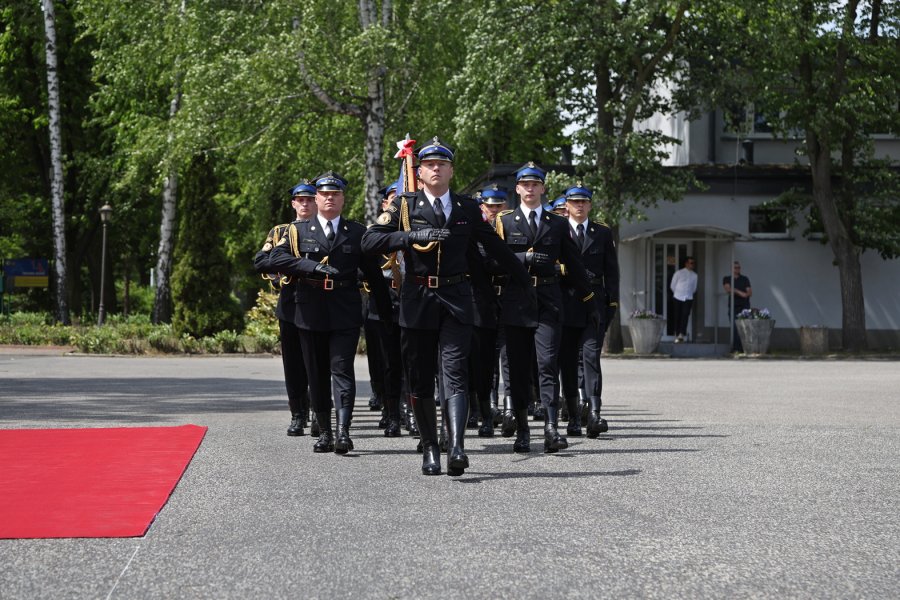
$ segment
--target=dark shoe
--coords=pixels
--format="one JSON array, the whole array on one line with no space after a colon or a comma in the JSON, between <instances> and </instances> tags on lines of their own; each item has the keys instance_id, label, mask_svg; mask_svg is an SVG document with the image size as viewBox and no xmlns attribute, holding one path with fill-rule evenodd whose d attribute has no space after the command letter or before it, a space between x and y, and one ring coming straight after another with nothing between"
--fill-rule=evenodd
<instances>
[{"instance_id":1,"label":"dark shoe","mask_svg":"<svg viewBox=\"0 0 900 600\"><path fill-rule=\"evenodd\" d=\"M412 409L411 405L409 405L407 415L407 429L411 436L416 437L420 437L420 430L418 426L416 418Z\"/></svg>"},{"instance_id":2,"label":"dark shoe","mask_svg":"<svg viewBox=\"0 0 900 600\"><path fill-rule=\"evenodd\" d=\"M501 435L504 437L512 437L516 431L516 418L511 397L507 395L504 400L505 405L501 421Z\"/></svg>"},{"instance_id":3,"label":"dark shoe","mask_svg":"<svg viewBox=\"0 0 900 600\"><path fill-rule=\"evenodd\" d=\"M578 437L582 436L582 431L579 400L576 396L571 398L567 398L565 402L568 407L569 418L566 431L568 436Z\"/></svg>"},{"instance_id":4,"label":"dark shoe","mask_svg":"<svg viewBox=\"0 0 900 600\"><path fill-rule=\"evenodd\" d=\"M560 435L558 431L558 408L552 407L547 407L544 431L544 453L554 453L567 448L568 444L566 438Z\"/></svg>"},{"instance_id":5,"label":"dark shoe","mask_svg":"<svg viewBox=\"0 0 900 600\"><path fill-rule=\"evenodd\" d=\"M570 413L567 404L564 399L560 398L561 403L560 408L559 421L570 421Z\"/></svg>"},{"instance_id":6,"label":"dark shoe","mask_svg":"<svg viewBox=\"0 0 900 600\"><path fill-rule=\"evenodd\" d=\"M588 423L590 412L590 406L588 402L582 389L579 389L579 397L580 417L582 425Z\"/></svg>"},{"instance_id":7,"label":"dark shoe","mask_svg":"<svg viewBox=\"0 0 900 600\"><path fill-rule=\"evenodd\" d=\"M533 415L533 420L538 421L544 421L546 413L546 409L541 405L537 405L534 410Z\"/></svg>"},{"instance_id":8,"label":"dark shoe","mask_svg":"<svg viewBox=\"0 0 900 600\"><path fill-rule=\"evenodd\" d=\"M313 449L315 453L329 453L334 452L335 448L333 435L330 428L323 430L317 441L314 445Z\"/></svg>"},{"instance_id":9,"label":"dark shoe","mask_svg":"<svg viewBox=\"0 0 900 600\"><path fill-rule=\"evenodd\" d=\"M474 410L470 412L467 420L466 427L468 429L478 429L479 426L478 421L478 415Z\"/></svg>"},{"instance_id":10,"label":"dark shoe","mask_svg":"<svg viewBox=\"0 0 900 600\"><path fill-rule=\"evenodd\" d=\"M499 409L497 392L492 389L490 397L490 404L494 427L499 426L502 422L502 411Z\"/></svg>"},{"instance_id":11,"label":"dark shoe","mask_svg":"<svg viewBox=\"0 0 900 600\"><path fill-rule=\"evenodd\" d=\"M389 421L386 406L382 410L380 419L378 423L378 428L383 429L387 427Z\"/></svg>"},{"instance_id":12,"label":"dark shoe","mask_svg":"<svg viewBox=\"0 0 900 600\"><path fill-rule=\"evenodd\" d=\"M384 437L401 437L401 430L399 422L397 419L390 419L387 424L384 430Z\"/></svg>"},{"instance_id":13,"label":"dark shoe","mask_svg":"<svg viewBox=\"0 0 900 600\"><path fill-rule=\"evenodd\" d=\"M371 411L380 411L382 408L382 401L379 395L373 392L373 393L368 403L369 409Z\"/></svg>"},{"instance_id":14,"label":"dark shoe","mask_svg":"<svg viewBox=\"0 0 900 600\"><path fill-rule=\"evenodd\" d=\"M606 420L600 416L600 413L602 402L599 397L590 397L590 413L587 425L587 437L593 439L597 438L599 434L608 431L608 425Z\"/></svg>"},{"instance_id":15,"label":"dark shoe","mask_svg":"<svg viewBox=\"0 0 900 600\"><path fill-rule=\"evenodd\" d=\"M478 428L478 436L482 438L489 438L494 437L494 428L492 422L485 422Z\"/></svg>"},{"instance_id":16,"label":"dark shoe","mask_svg":"<svg viewBox=\"0 0 900 600\"><path fill-rule=\"evenodd\" d=\"M321 428L320 428L316 414L314 413L311 418L310 431L310 435L313 437L318 437L321 433Z\"/></svg>"},{"instance_id":17,"label":"dark shoe","mask_svg":"<svg viewBox=\"0 0 900 600\"><path fill-rule=\"evenodd\" d=\"M513 451L516 453L526 453L530 452L530 430L528 420L527 410L521 410L515 412L515 422L517 427L516 434L516 439L513 445Z\"/></svg>"},{"instance_id":18,"label":"dark shoe","mask_svg":"<svg viewBox=\"0 0 900 600\"><path fill-rule=\"evenodd\" d=\"M464 474L464 470L469 467L469 460L464 451L464 441L466 425L468 420L469 406L468 398L464 392L447 398L445 404L446 405L449 449L448 454L448 475L457 476Z\"/></svg>"},{"instance_id":19,"label":"dark shoe","mask_svg":"<svg viewBox=\"0 0 900 600\"><path fill-rule=\"evenodd\" d=\"M411 394L409 398L409 403L420 429L421 439L419 443L422 448L423 457L422 470L423 475L441 475L440 458L440 453L437 443L437 415L436 408L432 399L427 397L421 399Z\"/></svg>"},{"instance_id":20,"label":"dark shoe","mask_svg":"<svg viewBox=\"0 0 900 600\"><path fill-rule=\"evenodd\" d=\"M349 434L351 415L351 408L341 408L337 410L337 431L334 446L335 453L340 454L345 454L354 449L354 446Z\"/></svg>"},{"instance_id":21,"label":"dark shoe","mask_svg":"<svg viewBox=\"0 0 900 600\"><path fill-rule=\"evenodd\" d=\"M304 434L303 429L303 419L301 413L292 413L292 419L289 426L287 430L287 436L301 436Z\"/></svg>"},{"instance_id":22,"label":"dark shoe","mask_svg":"<svg viewBox=\"0 0 900 600\"><path fill-rule=\"evenodd\" d=\"M441 474L440 454L436 445L431 444L426 448L423 447L423 456L422 471L423 475L427 475L432 476Z\"/></svg>"}]
</instances>

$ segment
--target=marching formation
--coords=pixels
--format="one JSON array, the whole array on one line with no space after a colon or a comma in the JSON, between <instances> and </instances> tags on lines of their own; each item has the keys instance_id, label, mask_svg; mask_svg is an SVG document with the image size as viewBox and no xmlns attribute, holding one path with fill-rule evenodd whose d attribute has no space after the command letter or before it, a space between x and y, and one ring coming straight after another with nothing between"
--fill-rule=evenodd
<instances>
[{"instance_id":1,"label":"marching formation","mask_svg":"<svg viewBox=\"0 0 900 600\"><path fill-rule=\"evenodd\" d=\"M382 212L369 227L342 217L347 180L331 171L293 187L290 198L297 220L272 228L254 262L257 271L281 289L277 306L286 387L291 418L288 436L302 436L309 419L314 452L346 453L353 449L351 426L356 393L354 359L361 328L365 330L373 394L369 409L382 411L381 426L386 437L401 437L404 429L419 440L423 475L442 474L441 454L445 453L447 474L461 476L470 464L465 449L466 428L477 428L479 437L514 436L513 453L531 452L529 416L544 422L543 452L552 453L569 446L558 425L567 419L566 435L595 438L609 427L601 415L602 395L601 351L604 336L618 306L618 263L609 226L589 219L593 191L577 183L548 206L543 205L545 172L531 162L516 171L517 207L508 209L509 194L494 183L471 198L451 191L454 151L436 137L415 151L412 139L398 144L403 165L399 180L383 190Z\"/></svg>"}]
</instances>

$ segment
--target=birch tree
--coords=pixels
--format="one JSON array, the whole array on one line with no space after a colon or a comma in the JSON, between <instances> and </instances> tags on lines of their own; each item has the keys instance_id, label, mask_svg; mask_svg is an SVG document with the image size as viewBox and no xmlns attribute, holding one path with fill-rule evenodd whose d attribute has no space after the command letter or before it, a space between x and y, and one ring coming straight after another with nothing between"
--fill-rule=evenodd
<instances>
[{"instance_id":1,"label":"birch tree","mask_svg":"<svg viewBox=\"0 0 900 600\"><path fill-rule=\"evenodd\" d=\"M68 324L70 319L67 299L66 250L62 150L60 115L60 96L57 57L56 34L56 19L53 0L41 0L44 19L48 96L48 104L51 169L50 177L52 212L52 227L54 243L54 278L56 290L56 318L64 324Z\"/></svg>"}]
</instances>

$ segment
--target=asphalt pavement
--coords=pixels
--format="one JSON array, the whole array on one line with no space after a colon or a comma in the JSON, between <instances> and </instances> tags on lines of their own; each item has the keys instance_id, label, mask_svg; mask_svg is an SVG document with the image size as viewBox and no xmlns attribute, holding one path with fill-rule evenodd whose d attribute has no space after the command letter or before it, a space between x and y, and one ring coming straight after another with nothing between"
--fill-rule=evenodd
<instances>
[{"instance_id":1,"label":"asphalt pavement","mask_svg":"<svg viewBox=\"0 0 900 600\"><path fill-rule=\"evenodd\" d=\"M0 598L597 598L895 598L900 585L900 363L888 360L727 360L605 359L604 409L611 430L599 439L571 438L569 450L543 455L540 423L532 424L532 454L513 455L511 439L466 437L471 467L463 477L422 477L413 437L384 438L366 404L369 394L365 359L357 360L358 397L352 432L356 449L347 456L313 454L311 437L290 438L279 357L205 357L177 358L38 355L0 352L0 428L93 427L198 424L210 429L171 498L143 538L109 539L0 540Z\"/></svg>"}]
</instances>

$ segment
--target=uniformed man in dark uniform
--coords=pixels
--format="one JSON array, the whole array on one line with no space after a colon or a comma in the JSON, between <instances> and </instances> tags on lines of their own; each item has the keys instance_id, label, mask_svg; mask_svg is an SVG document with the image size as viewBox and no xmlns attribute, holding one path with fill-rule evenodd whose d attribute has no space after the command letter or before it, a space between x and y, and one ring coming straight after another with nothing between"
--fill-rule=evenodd
<instances>
[{"instance_id":1,"label":"uniformed man in dark uniform","mask_svg":"<svg viewBox=\"0 0 900 600\"><path fill-rule=\"evenodd\" d=\"M346 180L330 171L315 179L317 215L313 218L292 223L287 234L272 251L270 257L271 267L297 278L295 323L300 331L300 340L310 385L311 399L322 432L314 447L315 452L334 452L344 454L353 449L350 427L356 389L354 362L362 319L362 301L358 286L358 270L363 271L379 306L379 314L391 315L391 303L377 260L362 253L360 245L365 226L341 217ZM333 435L331 427L331 388L335 393L334 404L337 414L337 434Z\"/></svg>"},{"instance_id":2,"label":"uniformed man in dark uniform","mask_svg":"<svg viewBox=\"0 0 900 600\"><path fill-rule=\"evenodd\" d=\"M544 409L544 452L552 453L568 447L567 439L558 433L559 405L559 381L558 360L562 327L562 293L556 263L564 264L571 281L595 322L600 323L587 275L565 219L544 209L541 203L544 187L545 172L531 162L518 170L516 190L522 202L517 209L499 213L497 231L529 271L531 285L537 290L538 308L529 310L522 303L523 289L513 285L504 285L501 295L501 323L504 328L510 376L511 405L504 417L503 429L507 436L514 427L517 437L513 447L514 452L530 452L530 434L527 421L528 386L532 362L537 359L540 402Z\"/></svg>"},{"instance_id":3,"label":"uniformed man in dark uniform","mask_svg":"<svg viewBox=\"0 0 900 600\"><path fill-rule=\"evenodd\" d=\"M276 314L279 324L281 351L288 402L292 418L287 431L287 436L302 436L310 406L307 375L303 360L300 342L299 331L294 323L297 306L295 300L296 281L289 277L284 278L270 267L269 260L271 250L281 239L285 238L289 224L280 224L272 228L267 236L264 246L254 257L254 265L257 271L279 288L279 296L276 307ZM315 197L315 187L306 180L291 189L291 203L298 220L313 218L316 212Z\"/></svg>"},{"instance_id":4,"label":"uniformed man in dark uniform","mask_svg":"<svg viewBox=\"0 0 900 600\"><path fill-rule=\"evenodd\" d=\"M403 249L406 274L400 293L401 346L410 388L410 399L419 427L423 451L422 472L427 475L441 474L434 389L435 374L439 357L445 394L449 433L448 475L461 475L470 463L464 449L464 435L468 409L468 378L467 359L471 343L474 312L468 262L473 242L481 242L487 252L523 286L529 279L522 265L502 242L487 222L474 200L452 193L449 188L453 172L454 151L435 137L418 151L419 175L424 189L414 194L400 194L363 237L364 251L378 255Z\"/></svg>"},{"instance_id":5,"label":"uniformed man in dark uniform","mask_svg":"<svg viewBox=\"0 0 900 600\"><path fill-rule=\"evenodd\" d=\"M560 359L563 392L569 412L568 435L578 436L582 435L578 369L580 349L584 385L589 399L589 416L586 424L588 437L594 438L609 429L606 420L600 416L602 391L601 351L605 334L617 310L619 298L619 270L612 232L606 224L589 220L591 207L592 191L579 183L565 191L570 234L582 258L594 294L593 301L603 320L601 328L592 326L584 305L580 300L581 291L568 283L568 278L564 278L564 323Z\"/></svg>"}]
</instances>

